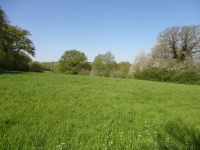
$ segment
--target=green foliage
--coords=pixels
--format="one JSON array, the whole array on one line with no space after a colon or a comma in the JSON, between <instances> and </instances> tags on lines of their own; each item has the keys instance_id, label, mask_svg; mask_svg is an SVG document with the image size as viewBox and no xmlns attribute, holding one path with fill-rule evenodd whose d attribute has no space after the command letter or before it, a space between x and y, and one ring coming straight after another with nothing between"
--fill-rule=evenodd
<instances>
[{"instance_id":1,"label":"green foliage","mask_svg":"<svg viewBox=\"0 0 200 150\"><path fill-rule=\"evenodd\" d=\"M122 71L127 73L128 72L131 65L129 62L125 62L123 61L117 64L117 69L122 70Z\"/></svg>"},{"instance_id":2,"label":"green foliage","mask_svg":"<svg viewBox=\"0 0 200 150\"><path fill-rule=\"evenodd\" d=\"M91 62L87 62L83 64L82 69L90 71L92 68Z\"/></svg>"},{"instance_id":3,"label":"green foliage","mask_svg":"<svg viewBox=\"0 0 200 150\"><path fill-rule=\"evenodd\" d=\"M174 76L171 76L170 80L173 82L178 83L182 83L195 84L199 84L200 86L200 73L199 75L196 71L192 70L189 70L185 72L176 72L172 75Z\"/></svg>"},{"instance_id":4,"label":"green foliage","mask_svg":"<svg viewBox=\"0 0 200 150\"><path fill-rule=\"evenodd\" d=\"M122 79L67 75L48 73L34 73L4 72L0 77L0 137L0 149L70 149L80 149L84 150L93 149L112 149L116 150L133 149L161 149L167 149L196 150L200 149L200 123L199 125L200 115L199 86L164 83L138 80Z\"/></svg>"},{"instance_id":5,"label":"green foliage","mask_svg":"<svg viewBox=\"0 0 200 150\"><path fill-rule=\"evenodd\" d=\"M135 78L140 79L158 81L173 82L177 83L196 84L200 84L200 57L199 53L200 41L200 26L198 25L196 26L187 26L179 27L179 26L168 28L163 32L159 34L156 42L152 49L151 53L147 54L143 51L140 52L135 59L133 64L130 68L129 74L134 76Z\"/></svg>"},{"instance_id":6,"label":"green foliage","mask_svg":"<svg viewBox=\"0 0 200 150\"><path fill-rule=\"evenodd\" d=\"M92 68L92 66L90 62L85 62L87 63L84 63L81 69L80 69L78 74L81 75L89 76L90 74L90 72Z\"/></svg>"},{"instance_id":7,"label":"green foliage","mask_svg":"<svg viewBox=\"0 0 200 150\"><path fill-rule=\"evenodd\" d=\"M2 29L4 29L6 24L9 22L7 17L3 10L1 8L0 6L0 34L1 32L0 37L1 39L4 33L4 30Z\"/></svg>"},{"instance_id":8,"label":"green foliage","mask_svg":"<svg viewBox=\"0 0 200 150\"><path fill-rule=\"evenodd\" d=\"M43 62L39 63L41 64L43 70L47 71L51 71L51 62Z\"/></svg>"},{"instance_id":9,"label":"green foliage","mask_svg":"<svg viewBox=\"0 0 200 150\"><path fill-rule=\"evenodd\" d=\"M199 84L200 82L200 74L193 70L181 71L168 71L165 69L159 69L151 67L151 68L144 69L143 71L139 71L139 70L134 73L134 77L137 79L147 80L158 81L170 82L186 84Z\"/></svg>"},{"instance_id":10,"label":"green foliage","mask_svg":"<svg viewBox=\"0 0 200 150\"><path fill-rule=\"evenodd\" d=\"M119 70L114 70L110 72L110 77L119 78L125 78L126 76L126 75L123 71Z\"/></svg>"},{"instance_id":11,"label":"green foliage","mask_svg":"<svg viewBox=\"0 0 200 150\"><path fill-rule=\"evenodd\" d=\"M56 73L58 72L58 62L42 62L40 63L42 67L42 70L46 71L50 71Z\"/></svg>"},{"instance_id":12,"label":"green foliage","mask_svg":"<svg viewBox=\"0 0 200 150\"><path fill-rule=\"evenodd\" d=\"M68 50L70 51L65 51L65 52L61 57L58 64L58 68L61 73L72 74L78 74L81 68L82 69L86 63L87 59L87 58L84 53L76 50Z\"/></svg>"},{"instance_id":13,"label":"green foliage","mask_svg":"<svg viewBox=\"0 0 200 150\"><path fill-rule=\"evenodd\" d=\"M14 61L12 63L13 67L14 68L10 70L14 70L23 71L28 71L29 68L28 63L32 61L30 57L26 55L19 55L17 52L16 55L14 57Z\"/></svg>"},{"instance_id":14,"label":"green foliage","mask_svg":"<svg viewBox=\"0 0 200 150\"><path fill-rule=\"evenodd\" d=\"M79 73L77 74L82 75L89 76L90 74L90 70L84 69L80 69Z\"/></svg>"},{"instance_id":15,"label":"green foliage","mask_svg":"<svg viewBox=\"0 0 200 150\"><path fill-rule=\"evenodd\" d=\"M149 68L142 70L144 71L139 71L139 70L134 73L134 77L137 79L151 80L156 81L162 80L163 82L162 78L163 79L165 80L162 75L166 72L164 70L160 70L160 71L156 68L151 67L153 68Z\"/></svg>"},{"instance_id":16,"label":"green foliage","mask_svg":"<svg viewBox=\"0 0 200 150\"><path fill-rule=\"evenodd\" d=\"M116 62L114 58L114 55L110 52L105 53L107 54L100 54L97 56L95 58L92 64L92 69L95 71L92 71L96 73L93 73L97 76L109 77L110 76L110 72L113 70L115 70L116 66Z\"/></svg>"},{"instance_id":17,"label":"green foliage","mask_svg":"<svg viewBox=\"0 0 200 150\"><path fill-rule=\"evenodd\" d=\"M125 78L129 75L128 74L131 64L128 62L123 62L125 61L118 63L117 65L117 69L115 73L119 74L117 76L117 77L124 78Z\"/></svg>"},{"instance_id":18,"label":"green foliage","mask_svg":"<svg viewBox=\"0 0 200 150\"><path fill-rule=\"evenodd\" d=\"M29 67L28 69L28 63L31 62L31 58L29 56L20 54L19 53L14 51L9 54L5 53L4 51L0 50L0 69L10 70L27 71L28 71Z\"/></svg>"},{"instance_id":19,"label":"green foliage","mask_svg":"<svg viewBox=\"0 0 200 150\"><path fill-rule=\"evenodd\" d=\"M30 35L29 31L22 29L16 26L8 25L6 25L5 30L6 34L3 35L2 39L0 39L0 49L4 51L8 54L12 53L13 51L17 52L22 55L26 55L27 53L33 56L35 56L35 50L34 46L32 42L28 37Z\"/></svg>"},{"instance_id":20,"label":"green foliage","mask_svg":"<svg viewBox=\"0 0 200 150\"><path fill-rule=\"evenodd\" d=\"M32 61L28 55L29 54L33 56L35 55L35 50L34 46L32 42L28 37L30 35L29 31L22 29L16 26L9 25L7 19L6 21L6 16L1 8L0 9L0 55L0 69L13 70L28 71L28 62Z\"/></svg>"},{"instance_id":21,"label":"green foliage","mask_svg":"<svg viewBox=\"0 0 200 150\"><path fill-rule=\"evenodd\" d=\"M6 57L6 53L0 49L0 69L3 69L5 64L4 63Z\"/></svg>"},{"instance_id":22,"label":"green foliage","mask_svg":"<svg viewBox=\"0 0 200 150\"><path fill-rule=\"evenodd\" d=\"M29 64L29 71L34 72L42 72L42 67L40 63L36 61L32 62L29 62L28 66Z\"/></svg>"},{"instance_id":23,"label":"green foliage","mask_svg":"<svg viewBox=\"0 0 200 150\"><path fill-rule=\"evenodd\" d=\"M94 71L95 69L95 75L100 76L106 76L107 71L108 72L106 67L104 63L103 62L103 55L99 54L99 55L95 57L94 61L92 63L92 67Z\"/></svg>"}]
</instances>

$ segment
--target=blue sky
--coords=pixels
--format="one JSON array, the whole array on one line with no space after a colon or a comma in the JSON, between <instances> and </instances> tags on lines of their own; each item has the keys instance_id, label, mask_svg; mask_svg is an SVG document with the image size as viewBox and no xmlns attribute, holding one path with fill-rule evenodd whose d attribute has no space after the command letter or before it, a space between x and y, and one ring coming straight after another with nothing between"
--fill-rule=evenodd
<instances>
[{"instance_id":1,"label":"blue sky","mask_svg":"<svg viewBox=\"0 0 200 150\"><path fill-rule=\"evenodd\" d=\"M0 0L0 5L7 15L12 25L17 25L22 28L28 30L32 34L30 37L34 44L36 49L36 56L32 59L40 62L51 61L58 61L62 54L67 50L76 49L85 53L91 63L98 54L104 54L109 51L114 55L117 62L126 61L132 63L135 56L140 50L150 51L156 40L157 35L169 27L177 25L193 25L200 24L200 0Z\"/></svg>"}]
</instances>

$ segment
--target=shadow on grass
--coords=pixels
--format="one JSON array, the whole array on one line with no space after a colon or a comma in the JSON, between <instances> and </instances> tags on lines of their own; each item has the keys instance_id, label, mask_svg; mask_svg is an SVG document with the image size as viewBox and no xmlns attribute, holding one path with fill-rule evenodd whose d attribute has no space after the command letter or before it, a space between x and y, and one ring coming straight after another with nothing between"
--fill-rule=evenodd
<instances>
[{"instance_id":1,"label":"shadow on grass","mask_svg":"<svg viewBox=\"0 0 200 150\"><path fill-rule=\"evenodd\" d=\"M166 130L171 137L176 140L175 143L178 142L178 143L176 144L181 145L182 149L189 149L196 150L200 150L200 130L199 130L193 125L190 122L186 123L180 118L175 119L177 120L172 120L167 123L166 126Z\"/></svg>"},{"instance_id":2,"label":"shadow on grass","mask_svg":"<svg viewBox=\"0 0 200 150\"><path fill-rule=\"evenodd\" d=\"M4 70L0 70L0 75L5 74L22 74L27 72L17 71L12 71Z\"/></svg>"}]
</instances>

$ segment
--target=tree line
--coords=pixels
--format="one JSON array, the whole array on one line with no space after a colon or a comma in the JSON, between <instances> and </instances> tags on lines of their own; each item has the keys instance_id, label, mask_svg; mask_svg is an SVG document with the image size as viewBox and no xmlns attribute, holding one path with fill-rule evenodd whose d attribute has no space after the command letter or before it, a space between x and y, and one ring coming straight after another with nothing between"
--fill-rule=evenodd
<instances>
[{"instance_id":1,"label":"tree line","mask_svg":"<svg viewBox=\"0 0 200 150\"><path fill-rule=\"evenodd\" d=\"M87 61L87 57L84 53L77 50L68 50L64 52L64 53L61 57L57 63L57 72L68 74L90 75L93 76L112 77L119 77L124 78L128 75L129 69L131 64L128 62L123 62L117 63L115 60L115 56L110 52L105 53L107 54L97 54L99 55L95 57L93 62L89 62ZM51 70L53 64L54 66L55 64L56 63L52 63L44 62L40 64L45 68L46 65L47 70Z\"/></svg>"},{"instance_id":2,"label":"tree line","mask_svg":"<svg viewBox=\"0 0 200 150\"><path fill-rule=\"evenodd\" d=\"M176 26L170 27L166 29L158 34L156 42L152 48L150 53L146 54L144 51L140 51L134 60L133 64L126 62L116 63L114 55L110 51L105 54L100 54L93 59L95 60L91 63L87 63L87 58L84 53L74 50L66 51L58 62L58 71L63 73L78 74L84 70L88 70L87 74L94 76L113 77L121 77L123 78L128 77L132 77L137 79L141 79L159 81L172 82L181 83L200 84L200 25L193 25L189 26ZM86 64L91 67L85 67Z\"/></svg>"},{"instance_id":3,"label":"tree line","mask_svg":"<svg viewBox=\"0 0 200 150\"><path fill-rule=\"evenodd\" d=\"M193 25L189 26L174 26L169 28L158 34L156 42L151 49L151 52L147 54L143 51L140 51L136 57L130 69L130 73L136 78L140 79L144 79L158 81L172 82L181 83L200 84L200 25Z\"/></svg>"},{"instance_id":4,"label":"tree line","mask_svg":"<svg viewBox=\"0 0 200 150\"><path fill-rule=\"evenodd\" d=\"M87 57L84 53L77 50L66 50L59 60L58 62L32 62L30 56L35 56L35 47L33 43L29 38L30 34L29 30L22 29L17 26L12 26L3 10L0 7L0 69L8 70L31 71L35 71L39 72L44 71L51 71L57 73L74 74L109 77L132 78L167 82L190 83L200 84L200 25L182 26L176 26L170 27L159 33L155 43L151 49L151 52L146 54L144 51L140 51L133 61L133 65L126 61L118 63L115 60L115 56L110 52L103 54L99 54L95 57L93 62L88 62Z\"/></svg>"}]
</instances>

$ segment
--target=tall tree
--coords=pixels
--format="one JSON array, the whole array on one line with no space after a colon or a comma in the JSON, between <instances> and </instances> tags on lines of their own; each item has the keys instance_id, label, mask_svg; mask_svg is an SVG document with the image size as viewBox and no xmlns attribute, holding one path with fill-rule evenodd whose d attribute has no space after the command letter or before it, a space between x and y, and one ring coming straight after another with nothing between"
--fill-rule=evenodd
<instances>
[{"instance_id":1,"label":"tall tree","mask_svg":"<svg viewBox=\"0 0 200 150\"><path fill-rule=\"evenodd\" d=\"M2 9L1 8L0 6L0 31L1 35L0 36L2 35L2 32L4 28L3 26L8 23L8 19L6 15Z\"/></svg>"},{"instance_id":2,"label":"tall tree","mask_svg":"<svg viewBox=\"0 0 200 150\"><path fill-rule=\"evenodd\" d=\"M60 72L70 74L78 74L81 68L83 68L87 60L87 59L86 55L82 52L75 50L67 50L69 51L65 51L63 55L61 57L58 64L58 68Z\"/></svg>"},{"instance_id":3,"label":"tall tree","mask_svg":"<svg viewBox=\"0 0 200 150\"><path fill-rule=\"evenodd\" d=\"M0 69L15 70L21 70L25 71L28 70L28 62L32 61L31 60L31 59L28 55L35 56L35 48L32 41L29 38L30 34L29 31L19 28L20 27L10 25L6 15L2 9L0 7Z\"/></svg>"},{"instance_id":4,"label":"tall tree","mask_svg":"<svg viewBox=\"0 0 200 150\"><path fill-rule=\"evenodd\" d=\"M151 62L151 56L147 54L146 53L144 50L141 50L135 57L134 61L130 68L129 73L130 74L132 74L137 71L142 71L152 65Z\"/></svg>"},{"instance_id":5,"label":"tall tree","mask_svg":"<svg viewBox=\"0 0 200 150\"><path fill-rule=\"evenodd\" d=\"M200 52L200 25L195 25L191 26L181 26L183 27L176 26L168 28L164 31L162 32L158 35L156 43L152 49L152 53L154 57L166 58L171 59L176 59L180 61L184 61L190 58L193 58L193 56Z\"/></svg>"},{"instance_id":6,"label":"tall tree","mask_svg":"<svg viewBox=\"0 0 200 150\"><path fill-rule=\"evenodd\" d=\"M6 31L7 34L3 35L3 37L4 38L0 39L0 49L7 53L8 54L13 52L17 52L23 55L30 54L31 56L35 56L35 48L33 43L29 38L29 37L31 34L27 30L19 28L20 27L9 25L7 23L6 28L7 26Z\"/></svg>"},{"instance_id":7,"label":"tall tree","mask_svg":"<svg viewBox=\"0 0 200 150\"><path fill-rule=\"evenodd\" d=\"M192 56L200 52L200 25L194 25L192 26L183 26L181 29L180 34L179 32L180 43L180 47L179 54L180 60L184 60L192 57L194 57Z\"/></svg>"},{"instance_id":8,"label":"tall tree","mask_svg":"<svg viewBox=\"0 0 200 150\"><path fill-rule=\"evenodd\" d=\"M7 29L8 20L6 15L2 9L1 8L0 6L0 41L5 40L4 37L7 33L6 30L7 32L6 27ZM1 51L1 47L0 49Z\"/></svg>"},{"instance_id":9,"label":"tall tree","mask_svg":"<svg viewBox=\"0 0 200 150\"><path fill-rule=\"evenodd\" d=\"M0 67L4 69L13 70L27 70L25 69L21 69L22 67L17 66L22 63L26 64L27 67L29 61L31 61L29 55L34 56L35 56L35 48L33 43L29 38L30 34L29 31L22 29L16 26L12 26L12 25L7 24L5 25L4 26L4 34L1 36L0 41L0 52L4 54L0 62L1 62ZM2 63L3 61L3 65Z\"/></svg>"},{"instance_id":10,"label":"tall tree","mask_svg":"<svg viewBox=\"0 0 200 150\"><path fill-rule=\"evenodd\" d=\"M97 56L95 58L92 64L92 68L93 68L97 75L102 76L109 76L110 71L114 69L116 67L116 63L114 55L110 52L105 53L107 54L100 54Z\"/></svg>"},{"instance_id":11,"label":"tall tree","mask_svg":"<svg viewBox=\"0 0 200 150\"><path fill-rule=\"evenodd\" d=\"M123 61L117 64L117 69L121 71L125 74L127 74L129 71L131 64L128 62Z\"/></svg>"}]
</instances>

